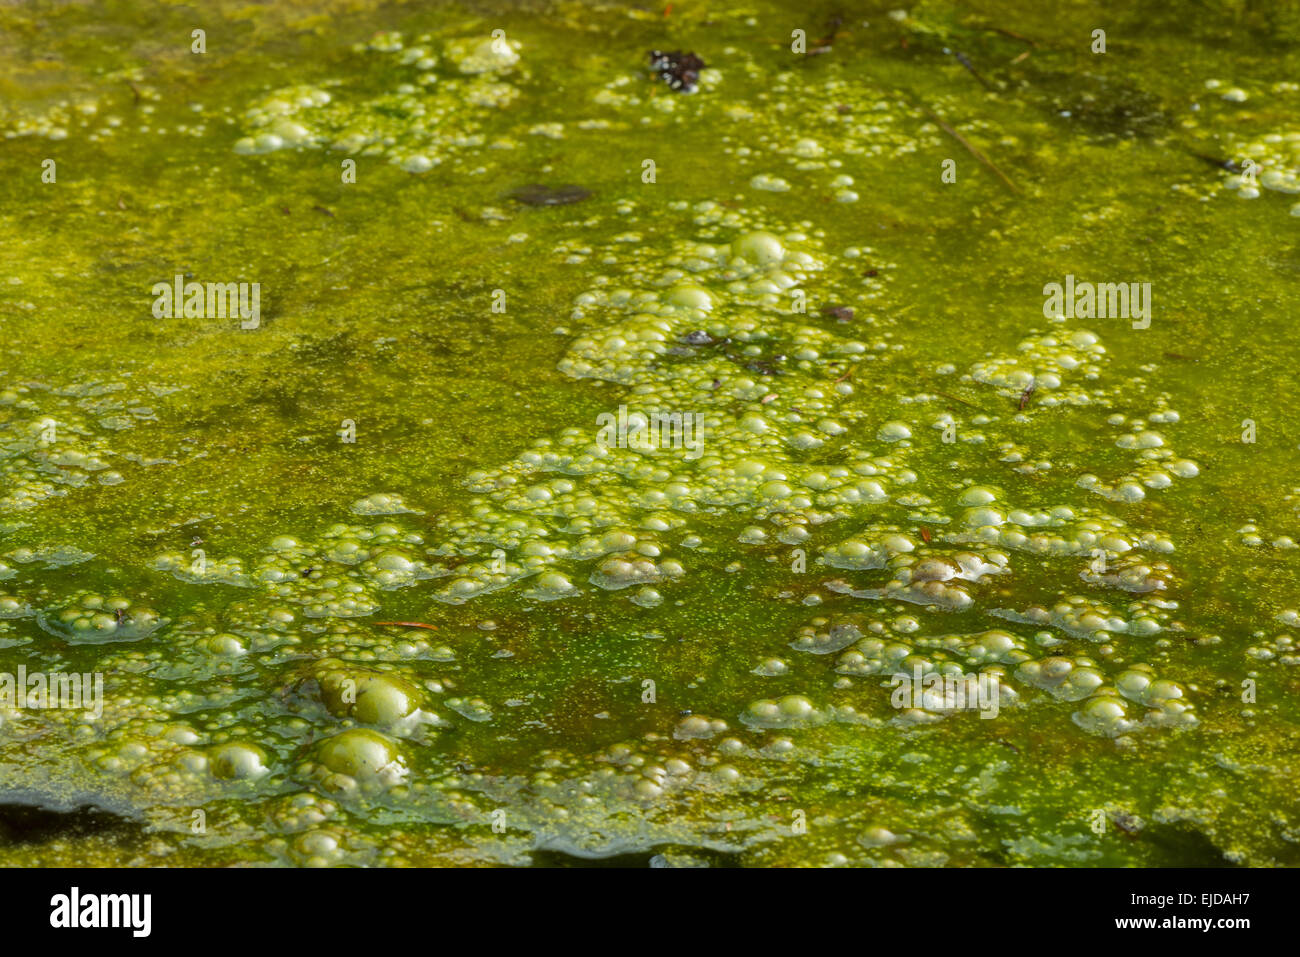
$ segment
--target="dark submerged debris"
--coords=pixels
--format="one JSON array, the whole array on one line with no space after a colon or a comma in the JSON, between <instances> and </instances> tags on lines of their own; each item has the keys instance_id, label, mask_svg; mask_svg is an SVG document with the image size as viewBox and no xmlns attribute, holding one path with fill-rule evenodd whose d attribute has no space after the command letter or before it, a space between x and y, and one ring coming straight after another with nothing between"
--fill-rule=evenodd
<instances>
[{"instance_id":1,"label":"dark submerged debris","mask_svg":"<svg viewBox=\"0 0 1300 957\"><path fill-rule=\"evenodd\" d=\"M1054 112L1096 135L1120 138L1150 137L1168 130L1172 122L1160 98L1144 89L1114 78L1087 73L1067 72L1040 75L1034 78L1035 85L1050 93Z\"/></svg>"},{"instance_id":2,"label":"dark submerged debris","mask_svg":"<svg viewBox=\"0 0 1300 957\"><path fill-rule=\"evenodd\" d=\"M696 92L700 70L705 68L704 62L692 52L673 51L665 52L656 50L649 53L651 68L676 92L691 93Z\"/></svg>"},{"instance_id":3,"label":"dark submerged debris","mask_svg":"<svg viewBox=\"0 0 1300 957\"><path fill-rule=\"evenodd\" d=\"M831 52L835 40L843 23L842 16L832 16L827 23L828 31L826 35L816 42L813 47L806 51L806 56L815 56Z\"/></svg>"},{"instance_id":4,"label":"dark submerged debris","mask_svg":"<svg viewBox=\"0 0 1300 957\"><path fill-rule=\"evenodd\" d=\"M564 185L553 187L540 184L529 184L512 190L508 195L522 204L530 206L547 206L566 205L579 202L591 196L591 191L583 187L575 185Z\"/></svg>"},{"instance_id":5,"label":"dark submerged debris","mask_svg":"<svg viewBox=\"0 0 1300 957\"><path fill-rule=\"evenodd\" d=\"M834 318L840 322L849 322L854 318L855 312L852 307L844 306L827 306L822 309L822 314Z\"/></svg>"},{"instance_id":6,"label":"dark submerged debris","mask_svg":"<svg viewBox=\"0 0 1300 957\"><path fill-rule=\"evenodd\" d=\"M702 330L695 330L685 334L681 337L681 341L688 345L711 345L716 341L706 332Z\"/></svg>"},{"instance_id":7,"label":"dark submerged debris","mask_svg":"<svg viewBox=\"0 0 1300 957\"><path fill-rule=\"evenodd\" d=\"M1112 812L1111 819L1119 831L1131 839L1136 838L1144 826L1144 822L1138 817L1123 811Z\"/></svg>"},{"instance_id":8,"label":"dark submerged debris","mask_svg":"<svg viewBox=\"0 0 1300 957\"><path fill-rule=\"evenodd\" d=\"M1187 154L1204 162L1216 168L1224 170L1236 174L1240 174L1242 169L1235 159L1225 159L1188 149L1183 149Z\"/></svg>"}]
</instances>

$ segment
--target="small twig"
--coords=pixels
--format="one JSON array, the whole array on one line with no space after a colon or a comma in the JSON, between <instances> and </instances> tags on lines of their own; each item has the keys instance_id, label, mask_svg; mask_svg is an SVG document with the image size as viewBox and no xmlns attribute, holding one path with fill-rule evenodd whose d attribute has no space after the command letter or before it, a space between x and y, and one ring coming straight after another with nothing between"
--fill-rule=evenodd
<instances>
[{"instance_id":1,"label":"small twig","mask_svg":"<svg viewBox=\"0 0 1300 957\"><path fill-rule=\"evenodd\" d=\"M980 406L968 401L941 391L936 390L935 394L939 396L968 406L982 412L984 411Z\"/></svg>"},{"instance_id":2,"label":"small twig","mask_svg":"<svg viewBox=\"0 0 1300 957\"><path fill-rule=\"evenodd\" d=\"M384 621L382 622L372 622L377 626L395 626L423 628L433 630L438 630L437 626L430 624L419 622L393 621Z\"/></svg>"},{"instance_id":3,"label":"small twig","mask_svg":"<svg viewBox=\"0 0 1300 957\"><path fill-rule=\"evenodd\" d=\"M995 32L1026 43L1035 48L1039 46L1038 42L1028 37L1022 35L1016 32L997 27L990 28Z\"/></svg>"},{"instance_id":4,"label":"small twig","mask_svg":"<svg viewBox=\"0 0 1300 957\"><path fill-rule=\"evenodd\" d=\"M987 156L927 107L920 106L920 109L945 131L955 139L979 161L988 168L1011 189L1018 194L1022 192Z\"/></svg>"}]
</instances>

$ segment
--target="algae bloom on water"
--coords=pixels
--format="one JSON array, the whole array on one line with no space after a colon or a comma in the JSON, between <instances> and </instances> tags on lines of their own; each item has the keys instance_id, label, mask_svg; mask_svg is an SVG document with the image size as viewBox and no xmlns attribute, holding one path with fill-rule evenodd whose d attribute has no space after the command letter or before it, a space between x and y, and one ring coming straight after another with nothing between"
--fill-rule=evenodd
<instances>
[{"instance_id":1,"label":"algae bloom on water","mask_svg":"<svg viewBox=\"0 0 1300 957\"><path fill-rule=\"evenodd\" d=\"M1224 2L1114 5L1100 27L1094 3L882 6L849 12L763 0L742 4L296 2L262 7L217 0L191 12L151 0L102 7L18 2L0 8L3 257L0 392L0 865L380 867L573 864L943 867L1296 866L1300 861L1294 775L1300 656L1300 405L1291 400L1300 151L1299 18Z\"/></svg>"}]
</instances>

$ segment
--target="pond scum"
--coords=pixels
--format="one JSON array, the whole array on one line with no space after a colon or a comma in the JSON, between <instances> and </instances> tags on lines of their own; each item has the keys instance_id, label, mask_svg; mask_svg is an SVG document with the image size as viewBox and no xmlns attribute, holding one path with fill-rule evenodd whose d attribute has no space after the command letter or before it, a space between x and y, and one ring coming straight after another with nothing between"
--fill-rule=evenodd
<instances>
[{"instance_id":1,"label":"pond scum","mask_svg":"<svg viewBox=\"0 0 1300 957\"><path fill-rule=\"evenodd\" d=\"M128 2L0 8L0 671L0 819L40 807L55 823L0 843L2 865L526 865L597 857L673 866L1297 864L1299 423L1294 383L1300 127L1296 5L1027 3L803 4L208 3L199 8ZM91 807L102 827L58 827Z\"/></svg>"}]
</instances>

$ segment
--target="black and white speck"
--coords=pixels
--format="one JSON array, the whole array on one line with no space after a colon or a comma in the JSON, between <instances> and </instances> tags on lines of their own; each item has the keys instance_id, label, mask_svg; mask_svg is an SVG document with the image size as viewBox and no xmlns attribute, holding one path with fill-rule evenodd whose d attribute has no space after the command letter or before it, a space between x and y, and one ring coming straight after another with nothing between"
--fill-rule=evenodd
<instances>
[{"instance_id":1,"label":"black and white speck","mask_svg":"<svg viewBox=\"0 0 1300 957\"><path fill-rule=\"evenodd\" d=\"M665 52L656 50L649 53L651 67L674 91L692 93L697 90L699 71L705 68L704 62L692 52L673 51Z\"/></svg>"}]
</instances>

